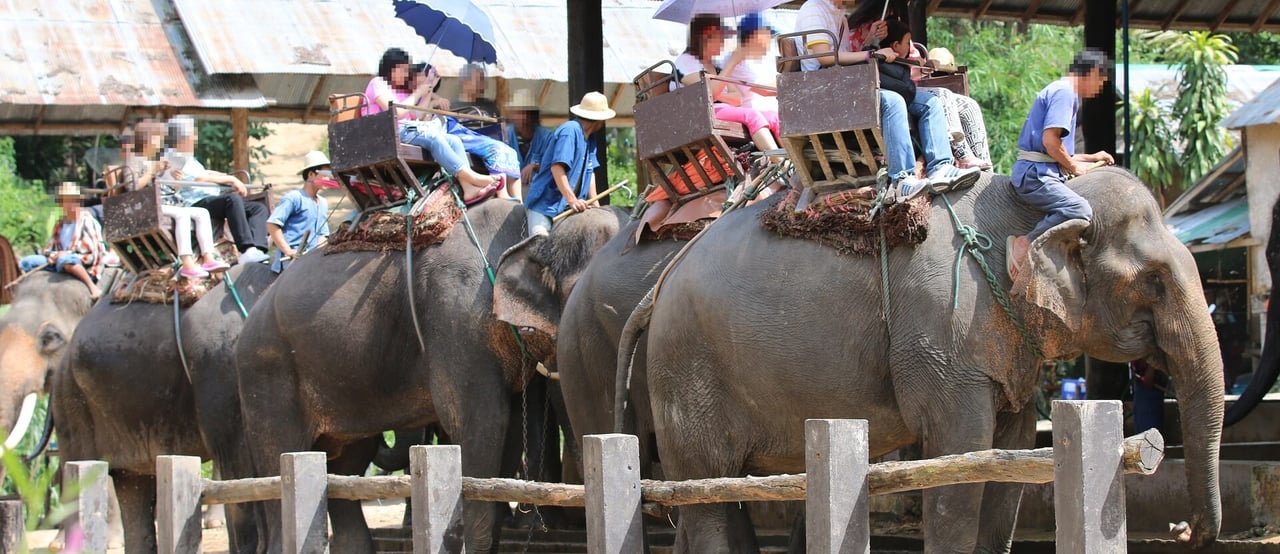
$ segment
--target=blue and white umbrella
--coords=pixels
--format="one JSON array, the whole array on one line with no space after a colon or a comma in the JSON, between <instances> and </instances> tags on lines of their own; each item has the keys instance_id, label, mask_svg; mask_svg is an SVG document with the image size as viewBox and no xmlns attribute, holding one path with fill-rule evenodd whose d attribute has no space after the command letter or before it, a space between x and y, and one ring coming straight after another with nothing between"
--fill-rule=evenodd
<instances>
[{"instance_id":1,"label":"blue and white umbrella","mask_svg":"<svg viewBox=\"0 0 1280 554\"><path fill-rule=\"evenodd\" d=\"M497 63L493 28L488 15L468 0L393 0L396 16L404 21L429 43L444 49L469 62Z\"/></svg>"}]
</instances>

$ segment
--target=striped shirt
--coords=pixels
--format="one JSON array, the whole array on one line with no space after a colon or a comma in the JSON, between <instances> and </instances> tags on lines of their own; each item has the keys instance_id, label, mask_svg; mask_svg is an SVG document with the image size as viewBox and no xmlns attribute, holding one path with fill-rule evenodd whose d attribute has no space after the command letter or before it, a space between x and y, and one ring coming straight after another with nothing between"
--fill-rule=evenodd
<instances>
[{"instance_id":1,"label":"striped shirt","mask_svg":"<svg viewBox=\"0 0 1280 554\"><path fill-rule=\"evenodd\" d=\"M806 0L799 10L796 20L796 31L826 30L838 37L842 35L846 23L844 10L832 0ZM804 54L810 53L809 48L822 44L832 46L830 37L825 34L816 34L803 37L803 41L797 39L796 43L799 53ZM812 71L821 68L819 60L814 58L801 60L801 66L804 71Z\"/></svg>"},{"instance_id":2,"label":"striped shirt","mask_svg":"<svg viewBox=\"0 0 1280 554\"><path fill-rule=\"evenodd\" d=\"M75 222L67 222L61 218L54 226L51 239L45 253L62 251L75 253L79 256L83 265L90 275L96 278L98 274L106 250L101 227L90 210L86 209L81 209ZM66 225L74 225L69 244L63 244L60 238Z\"/></svg>"}]
</instances>

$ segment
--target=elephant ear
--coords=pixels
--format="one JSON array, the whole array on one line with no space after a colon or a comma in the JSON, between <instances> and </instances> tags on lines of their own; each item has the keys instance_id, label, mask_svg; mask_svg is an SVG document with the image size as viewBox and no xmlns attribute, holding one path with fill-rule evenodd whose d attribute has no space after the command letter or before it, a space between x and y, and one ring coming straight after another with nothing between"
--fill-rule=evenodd
<instances>
[{"instance_id":1,"label":"elephant ear","mask_svg":"<svg viewBox=\"0 0 1280 554\"><path fill-rule=\"evenodd\" d=\"M1072 334L1079 330L1085 301L1085 274L1082 252L1084 244L1082 238L1090 224L1085 220L1071 220L1051 228L1035 240L1030 247L1029 261L1012 288L1015 296L1021 296L1036 309L1027 310L1026 319L1027 329L1062 330ZM1048 342L1052 337L1044 337Z\"/></svg>"},{"instance_id":2,"label":"elephant ear","mask_svg":"<svg viewBox=\"0 0 1280 554\"><path fill-rule=\"evenodd\" d=\"M539 234L530 237L511 247L500 257L494 288L493 311L497 319L521 329L533 329L554 338L557 334L560 306L557 293L558 283L550 279L546 264L539 256L542 245L548 239L546 235Z\"/></svg>"}]
</instances>

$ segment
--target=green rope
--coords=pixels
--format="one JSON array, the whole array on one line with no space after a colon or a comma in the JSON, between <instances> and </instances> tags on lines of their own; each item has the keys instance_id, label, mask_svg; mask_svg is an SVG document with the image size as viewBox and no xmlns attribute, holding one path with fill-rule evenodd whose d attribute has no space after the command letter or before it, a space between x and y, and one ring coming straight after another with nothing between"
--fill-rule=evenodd
<instances>
[{"instance_id":1,"label":"green rope","mask_svg":"<svg viewBox=\"0 0 1280 554\"><path fill-rule=\"evenodd\" d=\"M958 309L958 294L961 262L965 252L969 253L977 262L981 268L994 297L1004 312L1010 319L1019 333L1025 345L1038 362L1044 358L1042 351L1032 338L1021 319L1015 314L1007 296L985 258L984 252L990 249L993 245L992 239L971 226L963 223L957 215L947 195L941 194L945 205L956 227L958 233L964 241L959 251L956 259L953 284L953 310Z\"/></svg>"},{"instance_id":2,"label":"green rope","mask_svg":"<svg viewBox=\"0 0 1280 554\"><path fill-rule=\"evenodd\" d=\"M242 319L248 319L248 312L238 293L233 280L229 272L225 272L224 277L227 287L233 298L241 315Z\"/></svg>"}]
</instances>

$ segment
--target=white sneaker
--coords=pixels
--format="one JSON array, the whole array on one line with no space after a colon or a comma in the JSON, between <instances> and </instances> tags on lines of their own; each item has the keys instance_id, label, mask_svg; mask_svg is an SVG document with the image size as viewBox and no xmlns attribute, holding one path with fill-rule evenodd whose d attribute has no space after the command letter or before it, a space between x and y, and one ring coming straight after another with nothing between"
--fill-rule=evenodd
<instances>
[{"instance_id":1,"label":"white sneaker","mask_svg":"<svg viewBox=\"0 0 1280 554\"><path fill-rule=\"evenodd\" d=\"M259 263L270 259L268 255L255 247L251 247L239 255L239 263Z\"/></svg>"},{"instance_id":2,"label":"white sneaker","mask_svg":"<svg viewBox=\"0 0 1280 554\"><path fill-rule=\"evenodd\" d=\"M894 193L891 197L894 203L903 203L915 198L920 195L926 193L931 189L929 181L924 180L913 176L909 176L898 180L894 185L893 189Z\"/></svg>"}]
</instances>

